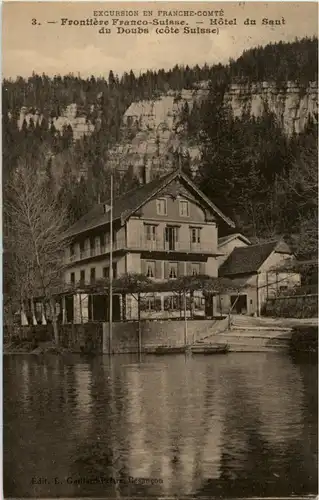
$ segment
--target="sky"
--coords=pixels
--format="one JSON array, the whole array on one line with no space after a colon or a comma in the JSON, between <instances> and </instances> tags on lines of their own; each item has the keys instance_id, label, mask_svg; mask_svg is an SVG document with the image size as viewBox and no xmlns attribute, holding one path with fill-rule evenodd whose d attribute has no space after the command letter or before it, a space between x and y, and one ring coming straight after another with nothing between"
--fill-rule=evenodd
<instances>
[{"instance_id":1,"label":"sky","mask_svg":"<svg viewBox=\"0 0 319 500\"><path fill-rule=\"evenodd\" d=\"M227 63L230 58L237 58L247 48L278 41L291 41L296 38L318 35L318 4L314 2L273 2L269 3L253 2L244 3L194 2L113 3L109 2L16 2L8 1L3 3L2 26L2 73L4 77L30 76L34 72L51 76L58 74L63 75L71 73L87 76L107 76L111 69L119 75L131 69L137 74L148 69L171 68L176 64L185 65ZM61 18L79 20L94 17L94 10L139 10L139 17L112 16L122 20L135 19L146 19L142 14L144 10L153 10L153 18L159 18L156 11L163 10L170 11L174 10L213 11L223 9L224 17L212 15L217 19L237 20L237 25L219 25L219 33L194 35L182 34L157 34L154 27L150 27L150 33L146 35L116 34L114 27L111 34L99 34L97 26L61 26ZM170 20L185 20L192 27L211 28L208 17L170 17ZM285 24L274 26L260 24L263 18L280 20L284 17ZM257 26L244 26L243 21L247 18L256 19ZM111 16L98 16L97 20L112 20ZM40 25L31 25L34 17ZM54 20L56 24L47 23ZM166 19L165 15L159 19ZM201 26L198 22L205 22Z\"/></svg>"}]
</instances>

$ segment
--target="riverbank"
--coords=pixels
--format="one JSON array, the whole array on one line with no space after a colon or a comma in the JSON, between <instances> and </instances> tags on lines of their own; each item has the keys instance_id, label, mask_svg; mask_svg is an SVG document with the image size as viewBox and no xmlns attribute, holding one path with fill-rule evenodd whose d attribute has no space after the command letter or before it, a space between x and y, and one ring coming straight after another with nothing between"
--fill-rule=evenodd
<instances>
[{"instance_id":1,"label":"riverbank","mask_svg":"<svg viewBox=\"0 0 319 500\"><path fill-rule=\"evenodd\" d=\"M4 343L3 354L27 354L42 355L49 354L62 355L66 353L80 353L89 355L100 354L132 354L140 352L144 354L155 354L161 349L169 353L174 353L185 350L189 351L194 347L196 351L205 354L214 353L212 347L227 346L227 351L234 352L273 352L295 350L317 352L318 327L316 319L304 320L287 319L283 321L273 318L254 318L243 316L233 316L230 330L228 318L217 321L207 319L201 320L190 320L186 322L179 320L164 320L133 322L114 322L111 339L109 333L109 325L105 323L90 323L79 325L62 325L60 333L59 347L52 340L52 334L48 329L46 341L43 337L43 326L41 332L41 337L37 337L37 327L33 327L29 333L26 327L20 328L19 335L12 336Z\"/></svg>"},{"instance_id":2,"label":"riverbank","mask_svg":"<svg viewBox=\"0 0 319 500\"><path fill-rule=\"evenodd\" d=\"M26 355L24 354L41 355L50 354L57 355L61 355L72 352L68 349L55 345L54 342L45 342L38 344L40 345L35 346L33 342L23 341L22 342L4 343L3 348L3 355Z\"/></svg>"}]
</instances>

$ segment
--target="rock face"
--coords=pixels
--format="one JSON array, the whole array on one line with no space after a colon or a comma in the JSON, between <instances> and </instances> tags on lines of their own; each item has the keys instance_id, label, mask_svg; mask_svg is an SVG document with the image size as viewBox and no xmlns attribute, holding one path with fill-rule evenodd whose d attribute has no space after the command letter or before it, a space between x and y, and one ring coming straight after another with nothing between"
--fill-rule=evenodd
<instances>
[{"instance_id":1,"label":"rock face","mask_svg":"<svg viewBox=\"0 0 319 500\"><path fill-rule=\"evenodd\" d=\"M199 105L207 98L209 91L209 82L201 81L191 89L184 89L180 91L169 90L166 94L152 100L133 102L125 112L123 118L123 131L124 139L109 152L109 164L124 172L131 165L136 175L144 182L163 174L173 168L187 156L191 170L196 171L200 161L200 149L198 144L191 143L182 118L185 110L191 111L195 103ZM310 116L317 120L318 104L317 82L311 82L306 89L293 82L288 82L280 87L273 82L260 82L258 83L231 83L224 97L225 104L230 105L235 117L241 117L244 113L256 117L261 116L265 108L274 113L287 135L302 132ZM91 135L98 123L98 119L93 122L74 104L69 104L59 117L52 117L46 125L50 127L53 122L58 133L62 134L63 130L68 126L72 128L74 140ZM18 120L18 128L21 129L24 123L28 127L42 123L44 118L40 111L22 107Z\"/></svg>"},{"instance_id":2,"label":"rock face","mask_svg":"<svg viewBox=\"0 0 319 500\"><path fill-rule=\"evenodd\" d=\"M68 126L71 126L73 132L73 136L74 140L80 139L84 136L90 136L94 130L94 125L88 120L85 115L79 116L79 112L77 104L73 103L68 106L63 113L63 115L52 119L52 122L55 128L58 132L62 133L64 128Z\"/></svg>"},{"instance_id":3,"label":"rock face","mask_svg":"<svg viewBox=\"0 0 319 500\"><path fill-rule=\"evenodd\" d=\"M147 172L147 179L149 180L173 168L174 154L189 155L191 162L191 169L195 171L200 160L200 151L198 145L189 143L185 134L184 126L181 122L181 116L186 104L190 112L195 102L198 104L208 97L209 87L207 82L202 82L195 89L178 92L171 91L157 99L132 103L123 116L123 126L127 138L110 151L110 160L116 168L124 168L129 165L133 166L135 173L141 177ZM304 129L309 117L317 119L318 105L317 82L312 82L305 90L293 82L288 82L280 88L274 82L261 82L252 84L231 84L225 95L225 104L230 105L235 117L240 117L245 113L255 117L261 116L265 109L274 113L287 134L300 133Z\"/></svg>"},{"instance_id":4,"label":"rock face","mask_svg":"<svg viewBox=\"0 0 319 500\"><path fill-rule=\"evenodd\" d=\"M247 112L252 116L257 117L261 115L266 107L277 116L278 120L288 135L302 132L308 120L309 116L316 116L318 112L318 86L317 82L311 82L306 89L301 88L294 82L287 82L285 87L279 88L274 82L263 82L254 84L231 84L229 90L225 95L225 102L231 106L235 117L241 117L243 112Z\"/></svg>"},{"instance_id":5,"label":"rock face","mask_svg":"<svg viewBox=\"0 0 319 500\"><path fill-rule=\"evenodd\" d=\"M142 183L145 172L150 172L147 176L149 180L172 169L177 152L181 156L189 154L193 163L196 164L196 158L200 156L198 146L191 147L183 138L185 130L181 118L185 106L191 111L195 103L199 104L208 96L209 88L198 88L196 89L184 89L179 92L170 91L166 94L154 100L141 101L132 103L123 115L123 128L126 139L119 144L109 152L110 161L116 168L120 165L133 166L135 174L139 176Z\"/></svg>"},{"instance_id":6,"label":"rock face","mask_svg":"<svg viewBox=\"0 0 319 500\"><path fill-rule=\"evenodd\" d=\"M29 110L25 107L23 106L20 111L20 113L17 122L17 126L20 131L22 128L24 123L26 123L27 128L29 128L32 121L33 121L34 126L38 125L42 125L41 124L43 120L43 115L41 114L39 110L35 110L31 109ZM12 116L10 112L8 114L8 118L12 120Z\"/></svg>"},{"instance_id":7,"label":"rock face","mask_svg":"<svg viewBox=\"0 0 319 500\"><path fill-rule=\"evenodd\" d=\"M58 133L62 134L64 129L69 126L72 128L74 141L82 138L82 137L91 135L94 130L94 126L91 121L89 121L85 115L80 113L77 104L73 103L66 107L61 116L50 118L46 125L49 129L53 123L53 125ZM18 129L21 130L24 124L29 128L32 121L34 126L41 125L44 118L43 114L39 110L27 109L26 107L22 107L17 122ZM9 119L13 119L11 113L8 114Z\"/></svg>"}]
</instances>

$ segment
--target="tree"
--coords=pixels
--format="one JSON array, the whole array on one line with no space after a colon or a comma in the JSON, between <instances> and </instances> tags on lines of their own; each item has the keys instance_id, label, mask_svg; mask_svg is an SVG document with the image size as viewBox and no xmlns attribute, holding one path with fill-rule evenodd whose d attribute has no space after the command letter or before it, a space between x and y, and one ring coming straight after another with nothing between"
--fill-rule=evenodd
<instances>
[{"instance_id":1,"label":"tree","mask_svg":"<svg viewBox=\"0 0 319 500\"><path fill-rule=\"evenodd\" d=\"M113 89L116 83L116 80L114 74L112 70L110 70L108 78L108 83L110 88Z\"/></svg>"},{"instance_id":2,"label":"tree","mask_svg":"<svg viewBox=\"0 0 319 500\"><path fill-rule=\"evenodd\" d=\"M298 158L295 159L289 172L279 179L287 198L286 207L291 226L298 235L295 239L295 243L296 253L304 258L317 257L318 247L318 153L317 142L316 144L302 150Z\"/></svg>"},{"instance_id":3,"label":"tree","mask_svg":"<svg viewBox=\"0 0 319 500\"><path fill-rule=\"evenodd\" d=\"M55 194L46 190L46 178L41 175L41 169L39 165L35 168L31 169L27 161L20 161L16 171L8 182L6 188L6 197L4 205L5 218L7 230L5 236L5 248L8 255L12 292L22 289L23 296L20 297L20 305L25 300L36 297L41 297L44 303L49 305L53 328L55 343L59 343L57 320L54 297L57 289L61 284L65 265L64 250L67 243L66 233L67 221L66 213L58 203Z\"/></svg>"}]
</instances>

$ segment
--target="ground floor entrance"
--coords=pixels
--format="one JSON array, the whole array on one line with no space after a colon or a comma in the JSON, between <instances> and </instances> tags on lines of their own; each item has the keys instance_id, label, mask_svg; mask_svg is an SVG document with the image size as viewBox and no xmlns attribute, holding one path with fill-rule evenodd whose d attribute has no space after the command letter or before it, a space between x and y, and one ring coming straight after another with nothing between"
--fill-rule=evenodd
<instances>
[{"instance_id":1,"label":"ground floor entrance","mask_svg":"<svg viewBox=\"0 0 319 500\"><path fill-rule=\"evenodd\" d=\"M247 301L247 297L246 293L241 295L231 295L231 308L232 312L238 314L242 314L244 315L248 313Z\"/></svg>"}]
</instances>

